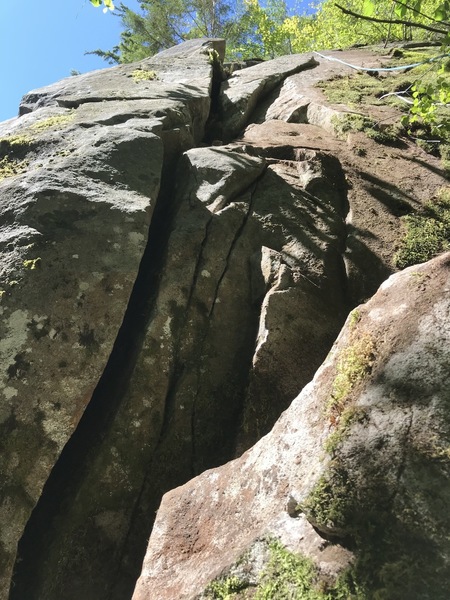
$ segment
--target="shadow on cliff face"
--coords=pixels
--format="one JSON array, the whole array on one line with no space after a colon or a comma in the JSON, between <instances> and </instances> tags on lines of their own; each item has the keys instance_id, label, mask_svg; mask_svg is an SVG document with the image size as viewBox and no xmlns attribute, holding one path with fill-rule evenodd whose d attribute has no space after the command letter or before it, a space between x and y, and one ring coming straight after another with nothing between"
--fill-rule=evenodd
<instances>
[{"instance_id":1,"label":"shadow on cliff face","mask_svg":"<svg viewBox=\"0 0 450 600\"><path fill-rule=\"evenodd\" d=\"M214 188L213 164L204 166L205 157L217 162L220 151L203 149L190 151L192 166L185 165L178 171L176 200L170 181L162 191L150 230L148 245L123 326L107 368L76 431L60 456L22 538L10 600L80 600L122 600L132 595L161 495L206 469L225 463L239 450L248 447L267 431L322 362L335 338L347 313L345 274L341 254L345 246L344 201L323 187L307 193L296 181L296 165L273 165L262 173L259 165L248 183L241 179L224 189L217 212L212 212L200 198L206 182ZM261 164L243 153L222 152L237 171Z\"/></svg>"},{"instance_id":2,"label":"shadow on cliff face","mask_svg":"<svg viewBox=\"0 0 450 600\"><path fill-rule=\"evenodd\" d=\"M104 374L76 430L56 464L21 541L10 600L124 600L131 596L162 494L209 468L220 465L252 445L273 426L279 415L310 379L328 352L350 307L372 292L392 269L376 255L369 230L345 223L348 208L347 185L339 160L330 154L282 145L268 149L249 144L243 147L199 148L186 153L177 174L167 166L146 250L119 337ZM368 174L370 194L393 215L403 214L403 199L391 201L398 189ZM170 93L172 99L190 101L180 88ZM169 140L175 131L163 130L161 137ZM194 116L185 131L198 127ZM172 148L171 159L179 153Z\"/></svg>"}]
</instances>

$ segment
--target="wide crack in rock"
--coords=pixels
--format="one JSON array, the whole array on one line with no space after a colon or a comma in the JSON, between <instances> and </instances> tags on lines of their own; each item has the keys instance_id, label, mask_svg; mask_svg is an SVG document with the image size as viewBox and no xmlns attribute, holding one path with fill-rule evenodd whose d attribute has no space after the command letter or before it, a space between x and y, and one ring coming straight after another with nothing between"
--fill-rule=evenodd
<instances>
[{"instance_id":1,"label":"wide crack in rock","mask_svg":"<svg viewBox=\"0 0 450 600\"><path fill-rule=\"evenodd\" d=\"M79 188L85 189L90 202L83 223L94 217L100 188L108 189L111 203L124 209L129 223L128 201L147 216L148 240L139 268L125 276L127 284L106 352L100 353L98 325L109 328L109 310L99 316L99 306L108 306L108 299L88 296L100 275L83 262L86 275L77 294L78 309L92 315L92 322L78 318L76 344L71 337L54 360L71 365L72 385L54 393L52 407L61 405L73 420L61 435L58 416L46 428L59 433L57 450L40 431L40 421L28 430L30 409L8 384L4 393L13 407L4 429L5 440L22 434L24 445L40 432L30 451L42 465L38 474L31 468L16 471L17 455L6 455L3 520L7 523L11 502L17 502L16 515L2 539L6 567L2 573L7 591L18 539L19 548L10 592L0 600L123 600L132 596L161 496L209 468L220 466L256 443L273 425L324 360L351 308L377 287L393 267L376 253L371 238L355 253L357 206L348 177L355 169L341 143L330 136L332 115L343 113L312 94L311 85L333 68L317 73L318 65L311 55L288 57L246 69L221 84L222 70L212 47L223 53L222 41L191 41L154 58L64 81L28 94L8 136L32 132L34 124L55 117L73 122L62 138L53 121L38 140L52 150L42 158L34 147L25 155L38 172L29 178L30 198L21 209L28 242L8 254L11 273L18 259L32 268L48 262L43 249L37 255L31 243L53 225L51 244L58 248L78 225L80 208L86 201ZM68 333L38 311L28 318L18 302L7 322L21 345L17 349L4 345L9 383L23 377L31 369L22 329L31 329L40 344L34 352L55 354L49 340ZM123 234L143 250L145 238L119 224L105 238L116 254L104 253L110 276L104 286L108 295L123 282L119 275ZM58 307L60 292L70 297L70 268L63 286L52 288L36 277L45 305ZM12 198L21 197L21 179L4 182ZM5 244L9 243L14 217L5 211ZM58 263L79 252L62 246ZM312 97L297 97L303 80ZM76 373L85 368L89 386ZM20 449L25 466L33 459ZM132 78L137 69L142 73L138 82ZM96 226L100 235L106 216ZM34 369L33 381L41 381Z\"/></svg>"}]
</instances>

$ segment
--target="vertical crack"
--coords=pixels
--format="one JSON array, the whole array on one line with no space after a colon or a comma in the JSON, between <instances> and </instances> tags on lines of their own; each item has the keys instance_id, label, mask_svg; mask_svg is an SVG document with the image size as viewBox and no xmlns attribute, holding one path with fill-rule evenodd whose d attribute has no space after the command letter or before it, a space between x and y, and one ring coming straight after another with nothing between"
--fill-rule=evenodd
<instances>
[{"instance_id":1,"label":"vertical crack","mask_svg":"<svg viewBox=\"0 0 450 600\"><path fill-rule=\"evenodd\" d=\"M259 184L265 173L265 168L247 191L250 195L248 207L240 225L237 229L234 236L227 253L223 270L218 279L208 314L209 322L213 318L216 305L222 283L229 269L231 259L237 244L242 235L253 212L254 204L254 198ZM197 437L197 429L196 425L197 419L197 408L200 389L201 374L200 360L197 363L197 387L195 396L193 402L191 416L191 432L192 454L192 472L194 477L199 474L198 464ZM209 331L209 327L204 334L200 344L199 360L203 354L204 348Z\"/></svg>"},{"instance_id":2,"label":"vertical crack","mask_svg":"<svg viewBox=\"0 0 450 600\"><path fill-rule=\"evenodd\" d=\"M396 498L400 491L401 480L405 471L406 467L408 452L408 442L410 439L411 429L413 424L414 416L414 409L415 408L411 407L409 416L408 421L405 432L403 436L402 444L403 450L399 465L395 476L396 480L396 485L390 499L390 503L393 504Z\"/></svg>"},{"instance_id":3,"label":"vertical crack","mask_svg":"<svg viewBox=\"0 0 450 600\"><path fill-rule=\"evenodd\" d=\"M167 239L173 217L174 208L171 198L173 194L172 179L166 176L174 164L167 165L161 176L161 185L149 230L147 243L120 329L104 371L78 424L53 467L44 486L39 499L28 521L18 545L17 557L8 600L42 600L41 589L42 585L53 587L55 583L49 584L47 564L54 539L58 539L60 526L69 510L76 510L77 493L89 472L91 463L104 442L118 412L132 376L144 339L145 331L157 298L161 271L165 258Z\"/></svg>"}]
</instances>

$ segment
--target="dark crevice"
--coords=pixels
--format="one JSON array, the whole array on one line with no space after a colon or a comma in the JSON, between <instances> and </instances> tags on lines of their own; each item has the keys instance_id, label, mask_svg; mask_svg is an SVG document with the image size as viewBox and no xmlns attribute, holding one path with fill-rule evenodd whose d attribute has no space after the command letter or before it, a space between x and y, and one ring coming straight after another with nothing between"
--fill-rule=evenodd
<instances>
[{"instance_id":1,"label":"dark crevice","mask_svg":"<svg viewBox=\"0 0 450 600\"><path fill-rule=\"evenodd\" d=\"M178 331L177 339L174 345L175 349L174 363L174 367L171 374L169 387L167 393L164 404L164 410L163 421L157 448L158 448L165 437L169 429L175 406L175 401L180 381L183 375L184 370L184 366L180 359L179 354L180 344L184 326L179 326ZM213 217L212 213L205 225L204 235L200 245L194 270L191 287L190 285L187 301L185 307L185 315L187 316L191 307L193 297L199 276L203 258L203 254L208 238L208 233Z\"/></svg>"},{"instance_id":2,"label":"dark crevice","mask_svg":"<svg viewBox=\"0 0 450 600\"><path fill-rule=\"evenodd\" d=\"M213 314L218 294L222 281L226 274L229 266L230 260L236 245L253 211L254 197L258 184L266 172L264 169L255 182L252 183L250 191L249 190L250 195L249 206L241 224L237 230L231 244L225 260L225 266L218 280L214 295L208 315L210 319L213 315Z\"/></svg>"},{"instance_id":3,"label":"dark crevice","mask_svg":"<svg viewBox=\"0 0 450 600\"><path fill-rule=\"evenodd\" d=\"M263 296L252 306L241 345L236 351L234 365L239 372L235 378L226 413L216 425L216 429L228 427L229 447L225 444L213 455L204 456L209 444L200 440L202 428L214 421L214 407L206 417L200 409L201 374L201 357L205 351L220 289L229 270L233 255L254 210L254 196L264 171L239 195L250 194L249 204L228 248L223 269L218 278L205 320L205 329L197 338L194 356L187 367L184 363L180 347L191 309L214 214L207 220L184 310L184 322L179 323L174 344L175 349L158 437L153 454L147 464L132 501L126 532L110 563L116 565L105 582L100 600L126 600L130 598L139 573L153 523L155 512L163 493L202 471L232 458L239 422L258 332L258 322ZM163 268L167 257L168 243L179 204L183 194L175 194L174 168L179 156L171 156L164 169L160 191L149 230L148 241L124 319L106 367L75 431L65 446L50 475L20 541L9 600L46 600L41 591L48 569L42 569L58 525L78 502L83 501L76 496L89 472L90 466L110 431L128 389L144 340L148 324L155 312ZM190 408L190 457L179 456L179 464L165 465L168 444L174 444L178 432L172 422L175 416L178 391L189 367L195 372L195 390ZM219 120L219 94L224 75L221 65L214 62L211 93L211 110L204 137L205 145L213 142ZM116 98L91 98L78 101L57 100L58 105L75 108L86 102L120 101ZM296 160L296 156L284 148L267 150L274 158ZM347 294L345 267L342 259L344 294ZM150 100L146 97L123 98L123 100ZM170 97L184 99L183 94L175 92ZM348 209L347 197L344 193L344 214ZM216 431L222 441L226 432ZM64 582L59 581L56 585L61 592ZM344 237L341 252L346 247ZM75 597L71 590L70 599Z\"/></svg>"},{"instance_id":4,"label":"dark crevice","mask_svg":"<svg viewBox=\"0 0 450 600\"><path fill-rule=\"evenodd\" d=\"M173 172L178 155L171 162L166 158L160 193L158 197L149 231L148 242L125 316L107 365L77 427L61 453L51 472L19 542L16 563L8 600L43 600L42 589L50 583L44 579L48 574L47 555L59 526L82 499L76 496L89 472L90 465L98 454L113 424L129 385L144 339L147 326L154 311L163 267L166 257L168 240L177 208L173 200L175 196ZM117 598L123 599L131 596L144 554L154 517L154 494L148 492L152 484L146 476L136 495L131 510L131 519L126 535L112 560L119 567L104 583L102 598L110 600ZM184 367L180 360L175 360L165 404L158 447L162 444L169 428L179 381L182 379ZM216 65L212 83L212 108L217 107L222 71ZM57 99L58 105L76 108L85 102L117 101L121 98L91 98L71 102ZM186 311L190 306L202 256L200 252ZM126 566L124 575L122 566L130 560L130 555L134 560L133 575L129 577L130 565ZM151 477L158 454L157 450L147 471ZM54 590L63 588L63 582L49 584ZM178 99L183 99L183 93L174 93ZM188 480L193 473L185 473L184 480ZM208 222L202 247L206 243ZM209 139L207 127L204 139ZM136 97L132 100L149 99ZM70 597L74 597L72 589Z\"/></svg>"},{"instance_id":5,"label":"dark crevice","mask_svg":"<svg viewBox=\"0 0 450 600\"><path fill-rule=\"evenodd\" d=\"M208 314L208 322L212 321L221 285L229 269L231 258L238 242L242 235L250 217L253 212L254 202L254 198L257 188L265 173L266 169L263 171L244 193L249 193L250 197L248 207L229 247L225 260L225 264L221 274L218 278ZM191 420L192 461L192 477L197 475L203 470L198 468L199 460L197 446L197 438L198 434L197 427L197 408L199 392L199 385L197 386L196 394L192 405ZM247 353L250 361L253 355L256 344L258 329L256 320L252 342L249 344L250 352ZM208 329L203 336L200 344L199 357L203 354L204 347L208 334ZM200 364L197 367L197 382L201 380L200 368ZM260 313L260 303L257 307L253 306L255 315ZM205 458L203 457L202 463L204 464ZM239 412L243 409L239 406ZM243 398L245 393L245 387L243 393ZM235 435L238 435L236 430Z\"/></svg>"},{"instance_id":6,"label":"dark crevice","mask_svg":"<svg viewBox=\"0 0 450 600\"><path fill-rule=\"evenodd\" d=\"M204 140L203 139L204 144L208 145L212 144L220 128L219 126L220 118L220 96L223 82L228 78L222 64L217 60L213 60L212 67L211 96L211 105L210 112L206 126Z\"/></svg>"},{"instance_id":7,"label":"dark crevice","mask_svg":"<svg viewBox=\"0 0 450 600\"><path fill-rule=\"evenodd\" d=\"M411 446L410 437L414 416L414 410L412 407L406 427L406 430L403 436L403 441L402 445L403 449L396 475L396 484L389 500L389 504L393 504L395 500L398 495L402 490L401 481L407 465L408 450Z\"/></svg>"},{"instance_id":8,"label":"dark crevice","mask_svg":"<svg viewBox=\"0 0 450 600\"><path fill-rule=\"evenodd\" d=\"M197 436L205 432L197 425L197 409L202 381L201 362L212 323L211 316L205 318L205 328L195 342L194 352L188 356L180 356L179 343L174 360L175 364L166 401L165 425L162 430L151 461L147 467L140 494L131 519L128 554L135 553L136 544L142 544L142 554L146 549L148 538L141 536L137 541L137 532L151 528L154 518L154 513L162 496L166 491L184 483L206 468L215 467L232 458L234 434L230 430L237 427L239 407L231 411L225 419L230 449L219 443L220 456L214 456L211 452L205 455L204 449L198 457ZM176 420L177 399L183 396L184 377L195 372L193 397L189 405L190 415L190 443L179 449L180 455L170 470L162 468L168 448L176 446L179 432ZM181 342L192 310L195 310L195 290L204 257L204 252L208 242L210 225L213 221L213 216L207 223L198 256L185 310L185 322L179 324L178 342ZM258 322L256 317L248 325L247 346L239 351L239 370L246 373L251 363ZM218 279L222 282L229 265L230 258L253 207L252 201L234 235L227 253L226 264ZM245 381L241 381L237 378L236 386L240 388L239 399L245 392ZM256 186L254 181L243 193L253 194ZM223 437L224 431L216 431L217 440ZM215 416L208 413L206 418L214 421ZM180 472L179 463L184 463L184 471ZM205 418L204 406L202 408L200 417ZM115 600L119 596L111 596L111 600ZM258 308L254 308L254 314L258 313ZM187 359L190 364L183 364ZM215 294L217 298L217 285ZM219 408L221 403L217 400Z\"/></svg>"},{"instance_id":9,"label":"dark crevice","mask_svg":"<svg viewBox=\"0 0 450 600\"><path fill-rule=\"evenodd\" d=\"M161 188L150 225L147 244L124 318L108 362L102 375L77 427L63 449L45 484L39 500L30 517L18 546L18 552L10 591L9 600L43 600L39 590L41 560L46 554L46 549L51 542L52 527L59 518L63 518L68 506L75 501L76 493L88 471L91 458L96 454L113 422L129 384L144 338L146 327L156 300L167 241L175 209L171 200L173 196L173 178L171 174L175 164L167 164L164 169Z\"/></svg>"}]
</instances>

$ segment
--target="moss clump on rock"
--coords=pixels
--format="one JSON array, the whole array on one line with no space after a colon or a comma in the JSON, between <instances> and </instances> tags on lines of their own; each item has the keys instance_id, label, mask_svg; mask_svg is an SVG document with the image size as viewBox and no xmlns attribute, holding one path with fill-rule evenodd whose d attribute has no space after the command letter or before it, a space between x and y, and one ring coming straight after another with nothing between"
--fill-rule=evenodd
<instances>
[{"instance_id":1,"label":"moss clump on rock","mask_svg":"<svg viewBox=\"0 0 450 600\"><path fill-rule=\"evenodd\" d=\"M290 551L278 539L265 539L257 541L264 556L263 566L259 573L249 576L241 576L229 573L211 583L200 598L207 600L289 600L295 599L314 600L363 600L367 597L361 594L358 586L355 582L351 568L343 571L333 582L323 577L313 561L304 555ZM250 555L246 553L230 571L242 569L248 573L252 571Z\"/></svg>"},{"instance_id":2,"label":"moss clump on rock","mask_svg":"<svg viewBox=\"0 0 450 600\"><path fill-rule=\"evenodd\" d=\"M353 113L349 113L341 116L335 116L332 118L335 134L338 138L345 138L347 133L352 132L363 132L371 139L380 144L396 144L398 141L398 133L394 127L386 127L381 129L377 122L361 114Z\"/></svg>"},{"instance_id":3,"label":"moss clump on rock","mask_svg":"<svg viewBox=\"0 0 450 600\"><path fill-rule=\"evenodd\" d=\"M319 480L309 494L307 498L298 508L307 516L309 521L321 531L336 535L343 536L350 534L349 527L349 515L351 513L355 498L355 491L347 472L337 461Z\"/></svg>"},{"instance_id":4,"label":"moss clump on rock","mask_svg":"<svg viewBox=\"0 0 450 600\"><path fill-rule=\"evenodd\" d=\"M287 600L294 597L306 600L320 600L326 597L318 588L317 570L311 560L303 556L291 552L282 545L278 540L269 542L270 559L261 576L255 596L255 600L267 600L272 599Z\"/></svg>"},{"instance_id":5,"label":"moss clump on rock","mask_svg":"<svg viewBox=\"0 0 450 600\"><path fill-rule=\"evenodd\" d=\"M23 266L27 269L31 270L35 270L39 268L40 267L41 259L42 258L38 257L34 259L24 260L23 262Z\"/></svg>"},{"instance_id":6,"label":"moss clump on rock","mask_svg":"<svg viewBox=\"0 0 450 600\"><path fill-rule=\"evenodd\" d=\"M4 153L21 148L26 148L30 146L33 140L29 136L25 135L13 135L0 138L0 152Z\"/></svg>"},{"instance_id":7,"label":"moss clump on rock","mask_svg":"<svg viewBox=\"0 0 450 600\"><path fill-rule=\"evenodd\" d=\"M206 591L206 598L217 600L227 600L235 597L235 594L247 588L248 586L246 582L243 582L240 578L233 576L216 580L209 585Z\"/></svg>"},{"instance_id":8,"label":"moss clump on rock","mask_svg":"<svg viewBox=\"0 0 450 600\"><path fill-rule=\"evenodd\" d=\"M0 159L0 181L4 180L4 179L18 175L26 170L27 166L27 162L18 160L6 156Z\"/></svg>"},{"instance_id":9,"label":"moss clump on rock","mask_svg":"<svg viewBox=\"0 0 450 600\"><path fill-rule=\"evenodd\" d=\"M427 204L421 213L401 217L407 231L400 243L400 247L394 257L394 263L396 267L401 269L416 264L428 261L441 252L450 249L450 189L444 189L436 200Z\"/></svg>"},{"instance_id":10,"label":"moss clump on rock","mask_svg":"<svg viewBox=\"0 0 450 600\"><path fill-rule=\"evenodd\" d=\"M37 122L30 126L30 129L34 131L39 133L51 128L56 129L61 129L65 127L74 119L75 114L72 110L71 112L65 115L56 115L43 120Z\"/></svg>"},{"instance_id":11,"label":"moss clump on rock","mask_svg":"<svg viewBox=\"0 0 450 600\"><path fill-rule=\"evenodd\" d=\"M33 144L33 140L30 136L23 134L19 135L11 135L0 138L0 181L13 176L18 175L26 170L28 163L24 159Z\"/></svg>"},{"instance_id":12,"label":"moss clump on rock","mask_svg":"<svg viewBox=\"0 0 450 600\"><path fill-rule=\"evenodd\" d=\"M333 382L331 395L327 404L326 412L334 422L343 412L350 394L355 386L366 377L365 376L371 372L375 357L375 344L372 336L366 332L357 334L351 334L350 343L342 352L338 360L336 377Z\"/></svg>"},{"instance_id":13,"label":"moss clump on rock","mask_svg":"<svg viewBox=\"0 0 450 600\"><path fill-rule=\"evenodd\" d=\"M136 69L131 72L131 76L136 83L138 83L144 81L149 81L154 80L158 77L155 71L138 68L139 69Z\"/></svg>"}]
</instances>

